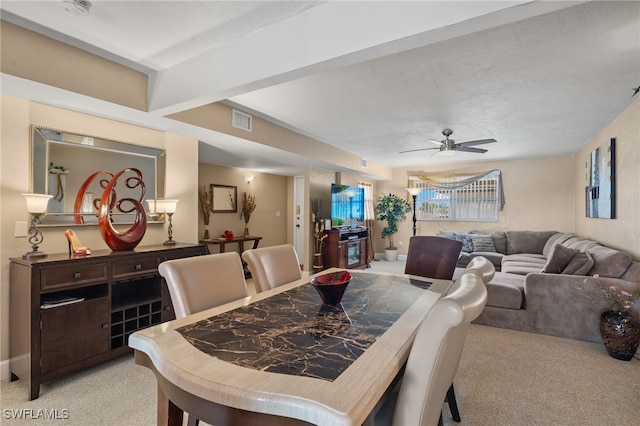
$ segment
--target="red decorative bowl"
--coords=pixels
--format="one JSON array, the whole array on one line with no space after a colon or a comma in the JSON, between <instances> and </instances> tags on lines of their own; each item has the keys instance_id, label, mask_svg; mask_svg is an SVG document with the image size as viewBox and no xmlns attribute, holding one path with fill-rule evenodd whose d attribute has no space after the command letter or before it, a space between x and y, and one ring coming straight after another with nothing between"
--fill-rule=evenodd
<instances>
[{"instance_id":1,"label":"red decorative bowl","mask_svg":"<svg viewBox=\"0 0 640 426\"><path fill-rule=\"evenodd\" d=\"M311 283L319 294L325 304L330 305L336 305L340 303L346 289L352 277L348 271L338 271L317 276L311 280Z\"/></svg>"}]
</instances>

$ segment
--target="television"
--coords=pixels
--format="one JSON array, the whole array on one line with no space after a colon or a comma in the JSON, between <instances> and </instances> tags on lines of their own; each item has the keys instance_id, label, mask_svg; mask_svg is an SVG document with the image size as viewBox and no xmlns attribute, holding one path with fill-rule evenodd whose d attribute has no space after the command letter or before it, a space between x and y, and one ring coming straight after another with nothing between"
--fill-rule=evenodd
<instances>
[{"instance_id":1,"label":"television","mask_svg":"<svg viewBox=\"0 0 640 426\"><path fill-rule=\"evenodd\" d=\"M364 226L364 189L356 186L339 185L334 183L331 187L331 220L332 228L337 229L343 229L358 228Z\"/></svg>"}]
</instances>

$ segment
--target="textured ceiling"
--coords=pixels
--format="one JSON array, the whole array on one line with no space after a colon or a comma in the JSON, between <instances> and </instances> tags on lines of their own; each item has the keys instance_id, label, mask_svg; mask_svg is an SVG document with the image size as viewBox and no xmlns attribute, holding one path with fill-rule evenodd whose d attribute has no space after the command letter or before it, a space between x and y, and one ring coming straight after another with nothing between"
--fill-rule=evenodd
<instances>
[{"instance_id":1,"label":"textured ceiling","mask_svg":"<svg viewBox=\"0 0 640 426\"><path fill-rule=\"evenodd\" d=\"M89 17L76 17L65 12L59 1L1 2L3 18L150 73L153 83L150 111L135 118L141 124L160 129L163 115L220 100L367 159L389 165L409 167L458 162L573 154L633 102L632 89L640 85L640 2L483 2L336 2L94 1ZM274 173L296 174L308 161L301 157L197 129L180 129L203 141L202 160L231 166L261 169ZM487 154L457 153L454 157L431 156L435 151L399 154L403 150L433 147L427 139L442 139L441 130L446 127L453 128L456 142L493 137L499 142L485 146ZM104 116L106 106L77 105L80 111L98 107ZM123 114L115 105L109 116Z\"/></svg>"}]
</instances>

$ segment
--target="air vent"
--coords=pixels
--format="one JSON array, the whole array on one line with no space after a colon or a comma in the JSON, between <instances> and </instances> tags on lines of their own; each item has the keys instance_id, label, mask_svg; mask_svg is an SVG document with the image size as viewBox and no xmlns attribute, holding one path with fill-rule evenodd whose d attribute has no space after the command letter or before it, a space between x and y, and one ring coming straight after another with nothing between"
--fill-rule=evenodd
<instances>
[{"instance_id":1,"label":"air vent","mask_svg":"<svg viewBox=\"0 0 640 426\"><path fill-rule=\"evenodd\" d=\"M363 168L367 168L367 159L363 158L361 158L361 167Z\"/></svg>"},{"instance_id":2,"label":"air vent","mask_svg":"<svg viewBox=\"0 0 640 426\"><path fill-rule=\"evenodd\" d=\"M232 113L232 127L250 132L252 131L252 116L234 109Z\"/></svg>"}]
</instances>

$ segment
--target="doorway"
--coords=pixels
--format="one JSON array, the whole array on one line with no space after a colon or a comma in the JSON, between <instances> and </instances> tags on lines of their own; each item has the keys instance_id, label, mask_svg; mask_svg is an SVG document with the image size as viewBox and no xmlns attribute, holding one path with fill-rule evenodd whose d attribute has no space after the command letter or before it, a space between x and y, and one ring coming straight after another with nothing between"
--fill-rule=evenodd
<instances>
[{"instance_id":1,"label":"doorway","mask_svg":"<svg viewBox=\"0 0 640 426\"><path fill-rule=\"evenodd\" d=\"M293 244L299 260L303 265L305 262L304 240L306 227L304 203L305 196L304 180L304 176L296 176L294 179L294 210L293 215L294 219L293 240Z\"/></svg>"}]
</instances>

